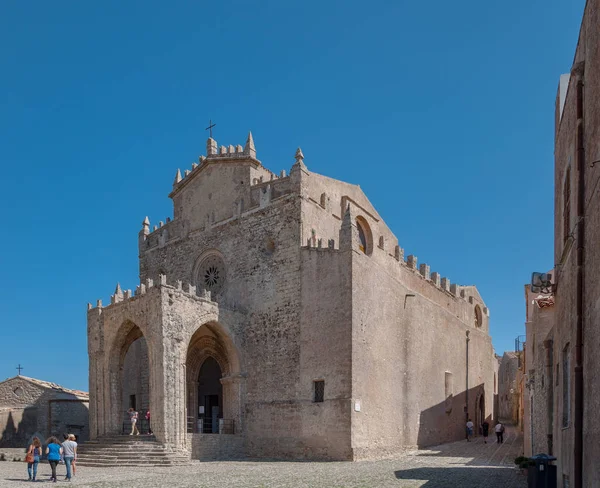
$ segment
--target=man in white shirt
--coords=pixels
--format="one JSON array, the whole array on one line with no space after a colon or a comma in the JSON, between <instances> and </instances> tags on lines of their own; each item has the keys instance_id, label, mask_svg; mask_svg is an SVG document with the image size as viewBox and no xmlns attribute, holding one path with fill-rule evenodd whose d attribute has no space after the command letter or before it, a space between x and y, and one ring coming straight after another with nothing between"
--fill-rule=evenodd
<instances>
[{"instance_id":1,"label":"man in white shirt","mask_svg":"<svg viewBox=\"0 0 600 488\"><path fill-rule=\"evenodd\" d=\"M466 422L467 434L467 441L471 442L470 441L470 439L473 435L473 431L474 425L471 419L469 418L467 424Z\"/></svg>"},{"instance_id":2,"label":"man in white shirt","mask_svg":"<svg viewBox=\"0 0 600 488\"><path fill-rule=\"evenodd\" d=\"M505 430L504 425L499 422L498 422L496 426L495 425L495 430L497 437L497 443L503 443L503 434Z\"/></svg>"},{"instance_id":3,"label":"man in white shirt","mask_svg":"<svg viewBox=\"0 0 600 488\"><path fill-rule=\"evenodd\" d=\"M63 455L67 473L66 474L65 480L70 481L71 479L71 466L76 457L77 447L77 443L73 440L71 440L69 435L65 433L64 437L65 441L62 443Z\"/></svg>"}]
</instances>

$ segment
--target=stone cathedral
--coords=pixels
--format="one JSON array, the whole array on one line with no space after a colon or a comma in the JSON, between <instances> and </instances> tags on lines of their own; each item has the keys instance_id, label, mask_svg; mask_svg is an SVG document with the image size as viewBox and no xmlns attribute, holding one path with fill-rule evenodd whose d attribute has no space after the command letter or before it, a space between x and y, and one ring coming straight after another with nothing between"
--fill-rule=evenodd
<instances>
[{"instance_id":1,"label":"stone cathedral","mask_svg":"<svg viewBox=\"0 0 600 488\"><path fill-rule=\"evenodd\" d=\"M403 450L464 438L467 416L477 424L492 419L496 385L494 357L489 330L489 312L475 286L455 285L405 251L359 187L309 171L299 148L290 171L275 174L260 163L251 133L244 146L219 146L212 137L207 140L206 155L182 173L178 170L172 187L173 217L152 226L146 217L138 234L140 283L133 292L117 286L109 304L88 305L88 342L90 365L90 435L92 439L128 432L126 409L151 410L152 433L163 446L197 460L248 456L302 459L355 460L382 457Z\"/></svg>"}]
</instances>

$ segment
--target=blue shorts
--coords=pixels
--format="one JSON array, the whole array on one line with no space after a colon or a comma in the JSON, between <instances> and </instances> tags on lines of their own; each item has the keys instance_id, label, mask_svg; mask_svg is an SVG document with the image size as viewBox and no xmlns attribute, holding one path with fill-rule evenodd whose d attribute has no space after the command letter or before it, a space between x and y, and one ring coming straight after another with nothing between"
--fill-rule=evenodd
<instances>
[{"instance_id":1,"label":"blue shorts","mask_svg":"<svg viewBox=\"0 0 600 488\"><path fill-rule=\"evenodd\" d=\"M472 437L473 433L473 429L469 428L467 428L467 432L469 436L470 434Z\"/></svg>"}]
</instances>

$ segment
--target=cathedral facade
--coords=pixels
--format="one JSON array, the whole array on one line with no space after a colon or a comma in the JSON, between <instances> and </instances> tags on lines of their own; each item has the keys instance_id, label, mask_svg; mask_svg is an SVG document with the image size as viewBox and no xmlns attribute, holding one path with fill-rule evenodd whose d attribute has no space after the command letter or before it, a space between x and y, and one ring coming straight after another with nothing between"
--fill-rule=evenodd
<instances>
[{"instance_id":1,"label":"cathedral facade","mask_svg":"<svg viewBox=\"0 0 600 488\"><path fill-rule=\"evenodd\" d=\"M497 385L489 327L489 312L475 286L458 286L405 252L360 187L310 172L299 148L290 172L275 174L260 164L251 134L244 146L217 147L215 139L208 138L206 155L182 174L178 169L170 196L174 206L173 218L152 227L147 217L139 234L140 284L133 293L118 286L108 305L88 306L88 340L90 364L90 436L96 438L127 431L126 409L151 410L151 428L158 441L199 460L240 456L348 460L382 457L404 450L464 438L467 417L478 425L485 419L491 422Z\"/></svg>"}]
</instances>

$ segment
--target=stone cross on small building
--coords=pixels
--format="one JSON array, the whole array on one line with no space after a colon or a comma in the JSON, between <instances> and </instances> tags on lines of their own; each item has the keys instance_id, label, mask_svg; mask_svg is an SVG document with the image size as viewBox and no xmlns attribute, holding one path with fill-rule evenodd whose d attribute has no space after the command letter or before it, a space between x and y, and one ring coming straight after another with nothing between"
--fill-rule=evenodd
<instances>
[{"instance_id":1,"label":"stone cross on small building","mask_svg":"<svg viewBox=\"0 0 600 488\"><path fill-rule=\"evenodd\" d=\"M19 371L18 372L19 377L21 374L21 370L24 369L20 364L19 362L19 365L15 368Z\"/></svg>"}]
</instances>

